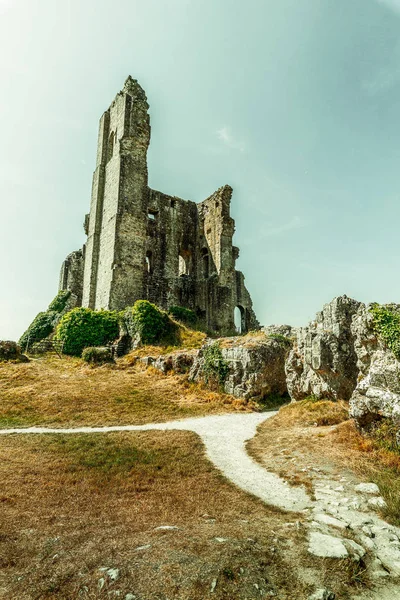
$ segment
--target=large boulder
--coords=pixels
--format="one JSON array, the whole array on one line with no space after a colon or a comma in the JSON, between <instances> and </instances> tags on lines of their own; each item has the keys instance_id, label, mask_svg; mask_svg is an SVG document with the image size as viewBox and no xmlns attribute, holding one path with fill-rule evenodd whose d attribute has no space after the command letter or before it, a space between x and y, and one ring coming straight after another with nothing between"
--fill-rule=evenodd
<instances>
[{"instance_id":1,"label":"large boulder","mask_svg":"<svg viewBox=\"0 0 400 600\"><path fill-rule=\"evenodd\" d=\"M241 337L221 338L217 342L221 350L222 359L227 367L227 374L223 384L223 388L225 392L239 398L250 399L258 401L272 394L285 395L287 391L285 372L285 360L290 350L291 340L278 332L270 337L263 333ZM194 381L200 381L204 379L204 354L207 347L216 342L209 339L198 354L188 377Z\"/></svg>"},{"instance_id":2,"label":"large boulder","mask_svg":"<svg viewBox=\"0 0 400 600\"><path fill-rule=\"evenodd\" d=\"M310 396L335 400L341 399L349 400L357 383L358 370L354 335L351 328L352 320L362 303L342 295L334 299L323 307L322 311L318 313L315 320L306 327L298 329L293 348L288 357L285 365L288 391L293 400L301 400Z\"/></svg>"}]
</instances>

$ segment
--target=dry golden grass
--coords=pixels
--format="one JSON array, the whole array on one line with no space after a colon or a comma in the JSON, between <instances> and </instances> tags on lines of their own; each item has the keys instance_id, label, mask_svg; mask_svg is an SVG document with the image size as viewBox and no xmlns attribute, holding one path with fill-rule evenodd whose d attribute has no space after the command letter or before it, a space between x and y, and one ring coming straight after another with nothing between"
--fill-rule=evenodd
<instances>
[{"instance_id":1,"label":"dry golden grass","mask_svg":"<svg viewBox=\"0 0 400 600\"><path fill-rule=\"evenodd\" d=\"M282 408L274 420L275 427L308 426L315 426L332 425L340 423L348 419L348 404L342 401L334 402L326 400L319 400L307 399L299 402L294 402Z\"/></svg>"},{"instance_id":2,"label":"dry golden grass","mask_svg":"<svg viewBox=\"0 0 400 600\"><path fill-rule=\"evenodd\" d=\"M251 331L243 335L239 335L228 337L222 338L218 340L221 347L225 348L229 348L234 347L239 345L245 347L251 347L259 343L259 341L263 339L267 340L266 334L260 330L255 331Z\"/></svg>"},{"instance_id":3,"label":"dry golden grass","mask_svg":"<svg viewBox=\"0 0 400 600\"><path fill-rule=\"evenodd\" d=\"M372 433L370 438L362 435L357 430L352 420L340 425L332 434L333 439L339 446L338 450L341 460L351 465L353 470L377 484L387 504L386 508L382 509L382 515L396 525L400 527L400 453L383 447L381 442Z\"/></svg>"},{"instance_id":4,"label":"dry golden grass","mask_svg":"<svg viewBox=\"0 0 400 600\"><path fill-rule=\"evenodd\" d=\"M249 410L245 403L225 394L215 393L193 384L189 384L185 376L164 375L153 369L146 370L143 366L129 366L129 357L120 361L115 365L106 365L94 368L85 364L81 359L66 357L45 357L21 364L0 363L0 427L39 425L67 425L138 424L165 421L178 418L239 410Z\"/></svg>"},{"instance_id":5,"label":"dry golden grass","mask_svg":"<svg viewBox=\"0 0 400 600\"><path fill-rule=\"evenodd\" d=\"M187 432L136 432L132 434L3 437L0 446L0 476L2 483L0 525L0 598L36 599L107 598L109 593L119 591L122 598L129 592L142 599L165 598L201 600L205 598L257 598L271 591L283 600L307 597L311 586L301 577L301 569L293 569L293 561L298 561L304 543L302 531L297 528L293 517L269 509L259 501L238 490L225 481L204 457L202 444L194 434ZM113 584L101 570L105 567L119 569L121 577ZM156 526L171 525L179 527L177 531L155 531ZM304 555L304 568L313 569L312 562ZM106 579L103 589L98 588L101 578ZM216 580L215 592L210 596L211 585ZM220 543L214 538L226 538ZM136 548L151 545L141 551Z\"/></svg>"}]
</instances>

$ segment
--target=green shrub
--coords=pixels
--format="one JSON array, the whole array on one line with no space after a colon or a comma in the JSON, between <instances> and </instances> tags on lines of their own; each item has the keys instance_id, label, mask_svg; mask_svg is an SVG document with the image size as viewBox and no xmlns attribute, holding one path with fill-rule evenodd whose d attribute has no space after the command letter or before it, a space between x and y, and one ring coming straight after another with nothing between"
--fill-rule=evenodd
<instances>
[{"instance_id":1,"label":"green shrub","mask_svg":"<svg viewBox=\"0 0 400 600\"><path fill-rule=\"evenodd\" d=\"M27 347L29 348L47 337L51 334L60 318L61 314L65 309L72 292L63 290L64 291L59 291L57 295L50 304L47 311L38 313L38 314L19 340L19 344L24 351Z\"/></svg>"},{"instance_id":2,"label":"green shrub","mask_svg":"<svg viewBox=\"0 0 400 600\"><path fill-rule=\"evenodd\" d=\"M71 292L66 290L60 290L57 295L50 304L48 308L49 311L54 311L58 313L61 313L66 307L68 301L71 295Z\"/></svg>"},{"instance_id":3,"label":"green shrub","mask_svg":"<svg viewBox=\"0 0 400 600\"><path fill-rule=\"evenodd\" d=\"M185 324L194 326L197 322L197 318L196 313L192 310L184 307L178 306L171 306L168 311L171 316L175 319L184 323Z\"/></svg>"},{"instance_id":4,"label":"green shrub","mask_svg":"<svg viewBox=\"0 0 400 600\"><path fill-rule=\"evenodd\" d=\"M48 310L48 311L39 313L19 340L19 344L23 350L44 339L53 332L53 330L59 316L57 312Z\"/></svg>"},{"instance_id":5,"label":"green shrub","mask_svg":"<svg viewBox=\"0 0 400 600\"><path fill-rule=\"evenodd\" d=\"M114 362L112 354L111 348L105 347L86 347L82 352L82 359L86 362L94 364L100 364Z\"/></svg>"},{"instance_id":6,"label":"green shrub","mask_svg":"<svg viewBox=\"0 0 400 600\"><path fill-rule=\"evenodd\" d=\"M287 337L281 334L277 333L273 333L268 335L268 338L273 339L274 339L279 342L282 343L287 346L292 346L292 341Z\"/></svg>"},{"instance_id":7,"label":"green shrub","mask_svg":"<svg viewBox=\"0 0 400 600\"><path fill-rule=\"evenodd\" d=\"M374 304L369 309L373 316L374 329L390 350L392 350L396 358L400 360L400 313L395 305L382 305Z\"/></svg>"},{"instance_id":8,"label":"green shrub","mask_svg":"<svg viewBox=\"0 0 400 600\"><path fill-rule=\"evenodd\" d=\"M87 308L80 307L72 310L65 314L61 319L56 330L55 339L59 340L64 342L63 352L71 355L80 356L85 347L104 345L118 337L119 331L118 315L116 312L103 310L97 311Z\"/></svg>"},{"instance_id":9,"label":"green shrub","mask_svg":"<svg viewBox=\"0 0 400 600\"><path fill-rule=\"evenodd\" d=\"M143 344L153 344L171 337L173 333L174 327L167 314L155 305L146 300L137 300L133 307L127 308L124 314L124 318L129 334L133 339L138 334Z\"/></svg>"},{"instance_id":10,"label":"green shrub","mask_svg":"<svg viewBox=\"0 0 400 600\"><path fill-rule=\"evenodd\" d=\"M212 383L216 383L220 386L223 386L229 373L229 366L223 357L221 348L218 342L215 342L205 347L203 351L203 356L204 362L203 369L204 379L207 384Z\"/></svg>"},{"instance_id":11,"label":"green shrub","mask_svg":"<svg viewBox=\"0 0 400 600\"><path fill-rule=\"evenodd\" d=\"M13 360L17 359L21 352L21 348L13 341L0 340L0 361L4 361Z\"/></svg>"}]
</instances>

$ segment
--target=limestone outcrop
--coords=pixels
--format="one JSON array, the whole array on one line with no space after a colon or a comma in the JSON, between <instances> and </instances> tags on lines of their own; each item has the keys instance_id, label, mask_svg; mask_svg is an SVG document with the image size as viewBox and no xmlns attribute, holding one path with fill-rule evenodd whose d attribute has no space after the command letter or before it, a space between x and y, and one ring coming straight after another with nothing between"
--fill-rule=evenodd
<instances>
[{"instance_id":1,"label":"limestone outcrop","mask_svg":"<svg viewBox=\"0 0 400 600\"><path fill-rule=\"evenodd\" d=\"M371 306L341 295L327 305L307 327L297 329L293 347L285 363L288 391L292 399L296 401L311 396L321 399L350 400L350 414L361 429L368 429L373 423L387 417L400 427L400 362L376 332ZM391 305L392 310L400 312L400 305Z\"/></svg>"},{"instance_id":2,"label":"limestone outcrop","mask_svg":"<svg viewBox=\"0 0 400 600\"><path fill-rule=\"evenodd\" d=\"M285 370L285 361L291 346L290 339L281 334L269 337L264 333L260 333L253 336L225 338L218 339L223 361L227 364L227 375L223 386L225 392L239 398L248 399L259 401L271 394L276 394L282 396L287 393ZM207 346L214 342L209 340L199 352L189 373L189 378L194 381L201 381L204 377L204 353Z\"/></svg>"},{"instance_id":3,"label":"limestone outcrop","mask_svg":"<svg viewBox=\"0 0 400 600\"><path fill-rule=\"evenodd\" d=\"M199 350L188 350L186 351L177 351L166 355L154 356L146 356L139 359L145 366L151 366L162 372L163 374L167 374L168 372L173 371L178 374L183 374L188 372L192 366L198 354Z\"/></svg>"},{"instance_id":4,"label":"limestone outcrop","mask_svg":"<svg viewBox=\"0 0 400 600\"><path fill-rule=\"evenodd\" d=\"M325 398L334 400L341 399L349 400L356 386L358 373L357 356L355 349L355 338L351 328L352 320L362 303L342 295L324 306L322 311L318 313L315 320L306 327L297 330L293 348L290 353L285 366L288 391L293 400L301 400L312 395L317 398Z\"/></svg>"},{"instance_id":5,"label":"limestone outcrop","mask_svg":"<svg viewBox=\"0 0 400 600\"><path fill-rule=\"evenodd\" d=\"M373 318L368 306L361 305L353 320L352 329L355 339L355 349L358 359L357 364L359 371L358 381L350 402L350 414L356 421L360 428L367 429L374 423L383 418L391 418L395 424L400 426L400 363L391 350L387 348L374 329ZM391 305L395 311L400 311L400 305Z\"/></svg>"}]
</instances>

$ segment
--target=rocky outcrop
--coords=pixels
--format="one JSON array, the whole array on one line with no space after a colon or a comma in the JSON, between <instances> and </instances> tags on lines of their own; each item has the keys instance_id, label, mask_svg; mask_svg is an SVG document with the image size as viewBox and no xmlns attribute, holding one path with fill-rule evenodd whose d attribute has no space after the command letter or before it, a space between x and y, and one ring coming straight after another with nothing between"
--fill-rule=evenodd
<instances>
[{"instance_id":1,"label":"rocky outcrop","mask_svg":"<svg viewBox=\"0 0 400 600\"><path fill-rule=\"evenodd\" d=\"M362 305L353 320L352 329L355 340L355 349L358 360L357 365L359 369L359 373L357 385L352 395L350 403L350 414L356 421L360 428L367 429L374 423L384 418L389 418L400 427L400 361L396 359L392 351L388 349L376 333L373 323L373 317L368 306ZM400 310L400 305L394 305L395 310Z\"/></svg>"},{"instance_id":2,"label":"rocky outcrop","mask_svg":"<svg viewBox=\"0 0 400 600\"><path fill-rule=\"evenodd\" d=\"M350 400L350 414L361 429L367 429L374 423L383 418L389 418L400 427L400 362L379 336L376 331L371 307L342 295L326 305L313 322L306 327L297 330L293 348L288 356L285 367L288 391L293 400L300 400L310 396L335 400ZM400 311L400 305L391 305L391 310Z\"/></svg>"},{"instance_id":3,"label":"rocky outcrop","mask_svg":"<svg viewBox=\"0 0 400 600\"><path fill-rule=\"evenodd\" d=\"M164 374L173 371L178 374L183 374L188 372L191 368L199 352L198 350L189 350L187 351L178 351L166 355L154 356L146 356L139 359L146 366L151 366L159 370Z\"/></svg>"},{"instance_id":4,"label":"rocky outcrop","mask_svg":"<svg viewBox=\"0 0 400 600\"><path fill-rule=\"evenodd\" d=\"M291 346L290 340L281 334L276 337L270 337L261 333L253 336L225 338L218 339L223 361L227 364L228 372L223 387L225 392L239 398L250 399L258 401L272 394L276 394L282 396L287 393L285 370L285 361ZM204 349L213 341L209 341L200 351L189 374L189 378L194 381L201 381L204 377Z\"/></svg>"},{"instance_id":5,"label":"rocky outcrop","mask_svg":"<svg viewBox=\"0 0 400 600\"><path fill-rule=\"evenodd\" d=\"M324 306L322 311L318 313L315 320L306 327L297 330L294 346L288 357L285 366L288 392L293 400L301 400L312 395L317 398L340 399L349 400L357 383L358 369L354 335L351 328L352 320L362 303L342 295Z\"/></svg>"}]
</instances>

